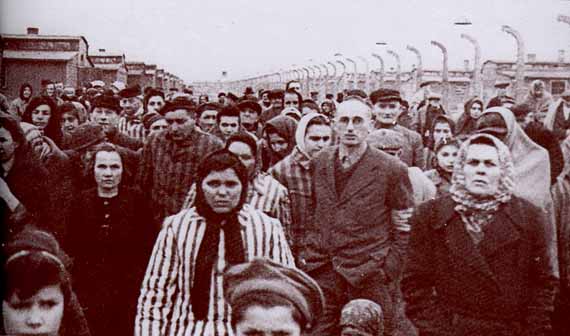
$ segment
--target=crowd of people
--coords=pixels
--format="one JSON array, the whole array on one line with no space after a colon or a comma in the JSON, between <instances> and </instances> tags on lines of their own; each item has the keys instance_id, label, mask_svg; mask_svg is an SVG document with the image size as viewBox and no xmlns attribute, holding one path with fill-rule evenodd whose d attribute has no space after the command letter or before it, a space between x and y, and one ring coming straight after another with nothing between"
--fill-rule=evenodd
<instances>
[{"instance_id":1,"label":"crowd of people","mask_svg":"<svg viewBox=\"0 0 570 336\"><path fill-rule=\"evenodd\" d=\"M317 336L444 335L570 335L570 149L570 90L555 100L540 80L532 83L527 96L519 102L507 95L507 83L497 83L498 94L487 102L477 96L466 100L462 116L454 117L443 108L441 95L426 89L423 101L408 103L397 89L381 88L368 93L358 89L304 98L300 83L292 80L283 88L254 91L250 86L240 96L226 91L214 97L188 89L163 91L156 88L95 81L85 89L59 88L47 79L37 95L29 84L22 84L19 97L0 102L0 190L2 262L0 334L98 335L313 335Z\"/></svg>"}]
</instances>

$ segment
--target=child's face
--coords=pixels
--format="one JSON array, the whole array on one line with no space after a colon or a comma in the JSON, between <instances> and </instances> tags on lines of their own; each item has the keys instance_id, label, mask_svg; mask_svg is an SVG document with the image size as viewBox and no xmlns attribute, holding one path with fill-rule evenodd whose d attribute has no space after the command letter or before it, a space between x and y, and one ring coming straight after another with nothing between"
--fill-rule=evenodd
<instances>
[{"instance_id":1,"label":"child's face","mask_svg":"<svg viewBox=\"0 0 570 336\"><path fill-rule=\"evenodd\" d=\"M446 145L441 148L437 153L436 158L437 156L437 162L439 167L445 171L452 174L455 161L457 156L458 150L457 146L453 145Z\"/></svg>"}]
</instances>

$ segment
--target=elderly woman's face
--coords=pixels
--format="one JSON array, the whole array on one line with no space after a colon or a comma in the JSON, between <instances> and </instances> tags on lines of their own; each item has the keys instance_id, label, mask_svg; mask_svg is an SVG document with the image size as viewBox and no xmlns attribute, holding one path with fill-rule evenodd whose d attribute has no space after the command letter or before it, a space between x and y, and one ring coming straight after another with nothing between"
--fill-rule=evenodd
<instances>
[{"instance_id":1,"label":"elderly woman's face","mask_svg":"<svg viewBox=\"0 0 570 336\"><path fill-rule=\"evenodd\" d=\"M4 333L11 335L21 335L25 334L36 335L58 335L64 311L64 296L59 286L48 286L43 288L30 298L22 300L15 293L6 300L2 302L2 314L4 326Z\"/></svg>"},{"instance_id":2,"label":"elderly woman's face","mask_svg":"<svg viewBox=\"0 0 570 336\"><path fill-rule=\"evenodd\" d=\"M229 168L223 171L212 171L202 182L202 188L205 200L213 211L219 214L229 213L237 207L239 203L242 190L242 185L234 169Z\"/></svg>"},{"instance_id":3,"label":"elderly woman's face","mask_svg":"<svg viewBox=\"0 0 570 336\"><path fill-rule=\"evenodd\" d=\"M480 197L491 196L497 192L501 175L501 171L498 152L496 148L492 146L481 144L473 144L468 147L464 168L465 186L470 194Z\"/></svg>"}]
</instances>

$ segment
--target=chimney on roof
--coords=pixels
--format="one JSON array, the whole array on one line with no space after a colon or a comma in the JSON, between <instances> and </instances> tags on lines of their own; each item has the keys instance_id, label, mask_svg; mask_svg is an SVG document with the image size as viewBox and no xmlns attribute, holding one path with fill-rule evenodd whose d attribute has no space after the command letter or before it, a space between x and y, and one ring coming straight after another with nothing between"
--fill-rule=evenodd
<instances>
[{"instance_id":1,"label":"chimney on roof","mask_svg":"<svg viewBox=\"0 0 570 336\"><path fill-rule=\"evenodd\" d=\"M39 33L39 28L33 27L28 27L27 30L27 34L30 35L38 35Z\"/></svg>"},{"instance_id":2,"label":"chimney on roof","mask_svg":"<svg viewBox=\"0 0 570 336\"><path fill-rule=\"evenodd\" d=\"M106 49L101 48L99 49L97 50L102 53L106 52Z\"/></svg>"},{"instance_id":3,"label":"chimney on roof","mask_svg":"<svg viewBox=\"0 0 570 336\"><path fill-rule=\"evenodd\" d=\"M471 71L470 68L470 61L467 59L465 59L464 62L464 71L467 72Z\"/></svg>"},{"instance_id":4,"label":"chimney on roof","mask_svg":"<svg viewBox=\"0 0 570 336\"><path fill-rule=\"evenodd\" d=\"M561 63L565 63L565 51L564 49L560 49L559 51L558 49L558 62Z\"/></svg>"},{"instance_id":5,"label":"chimney on roof","mask_svg":"<svg viewBox=\"0 0 570 336\"><path fill-rule=\"evenodd\" d=\"M529 53L527 56L527 62L531 63L532 62L536 62L536 54L534 53Z\"/></svg>"}]
</instances>

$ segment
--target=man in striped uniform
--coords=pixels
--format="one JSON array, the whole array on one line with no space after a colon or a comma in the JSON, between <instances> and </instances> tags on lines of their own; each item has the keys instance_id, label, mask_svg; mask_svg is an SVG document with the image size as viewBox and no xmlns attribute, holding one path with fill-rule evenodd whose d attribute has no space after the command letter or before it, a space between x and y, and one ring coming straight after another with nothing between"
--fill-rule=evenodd
<instances>
[{"instance_id":1,"label":"man in striped uniform","mask_svg":"<svg viewBox=\"0 0 570 336\"><path fill-rule=\"evenodd\" d=\"M231 136L227 139L226 145L226 149L236 155L247 169L249 178L246 203L250 205L255 209L259 210L271 217L278 219L283 227L289 242L291 242L290 227L291 220L290 211L290 202L287 188L286 188L269 174L259 171L259 166L257 158L257 144L253 136L247 133L239 133ZM183 208L191 208L194 204L196 192L196 185L194 184L189 191Z\"/></svg>"},{"instance_id":2,"label":"man in striped uniform","mask_svg":"<svg viewBox=\"0 0 570 336\"><path fill-rule=\"evenodd\" d=\"M142 103L139 97L141 90L140 86L138 85L131 86L124 89L119 92L121 110L118 128L121 133L142 141L144 138L144 127L141 120L143 114Z\"/></svg>"},{"instance_id":3,"label":"man in striped uniform","mask_svg":"<svg viewBox=\"0 0 570 336\"><path fill-rule=\"evenodd\" d=\"M166 130L149 137L143 148L141 165L138 178L140 189L149 192L156 222L161 223L164 218L180 211L189 188L193 184L195 170L201 160L209 153L223 147L222 142L216 137L196 128L195 109L191 102L184 99L176 99L166 104L159 112L165 117L168 126Z\"/></svg>"},{"instance_id":4,"label":"man in striped uniform","mask_svg":"<svg viewBox=\"0 0 570 336\"><path fill-rule=\"evenodd\" d=\"M292 219L290 230L292 240L291 246L295 256L297 257L299 252L304 247L303 238L306 232L307 225L312 219L314 211L314 201L312 183L312 178L313 170L311 161L314 156L324 148L331 144L332 136L332 129L328 120L323 114L311 113L304 116L298 124L295 136L296 142L296 146L291 154L269 169L269 173L283 185L286 187L290 194Z\"/></svg>"},{"instance_id":5,"label":"man in striped uniform","mask_svg":"<svg viewBox=\"0 0 570 336\"><path fill-rule=\"evenodd\" d=\"M135 323L135 335L234 335L231 326L231 312L224 298L223 272L227 267L258 258L266 258L285 266L294 267L293 259L280 222L245 204L248 181L247 170L235 155L225 150L221 150L208 155L197 169L197 189L195 206L166 219L156 242L141 288Z\"/></svg>"}]
</instances>

